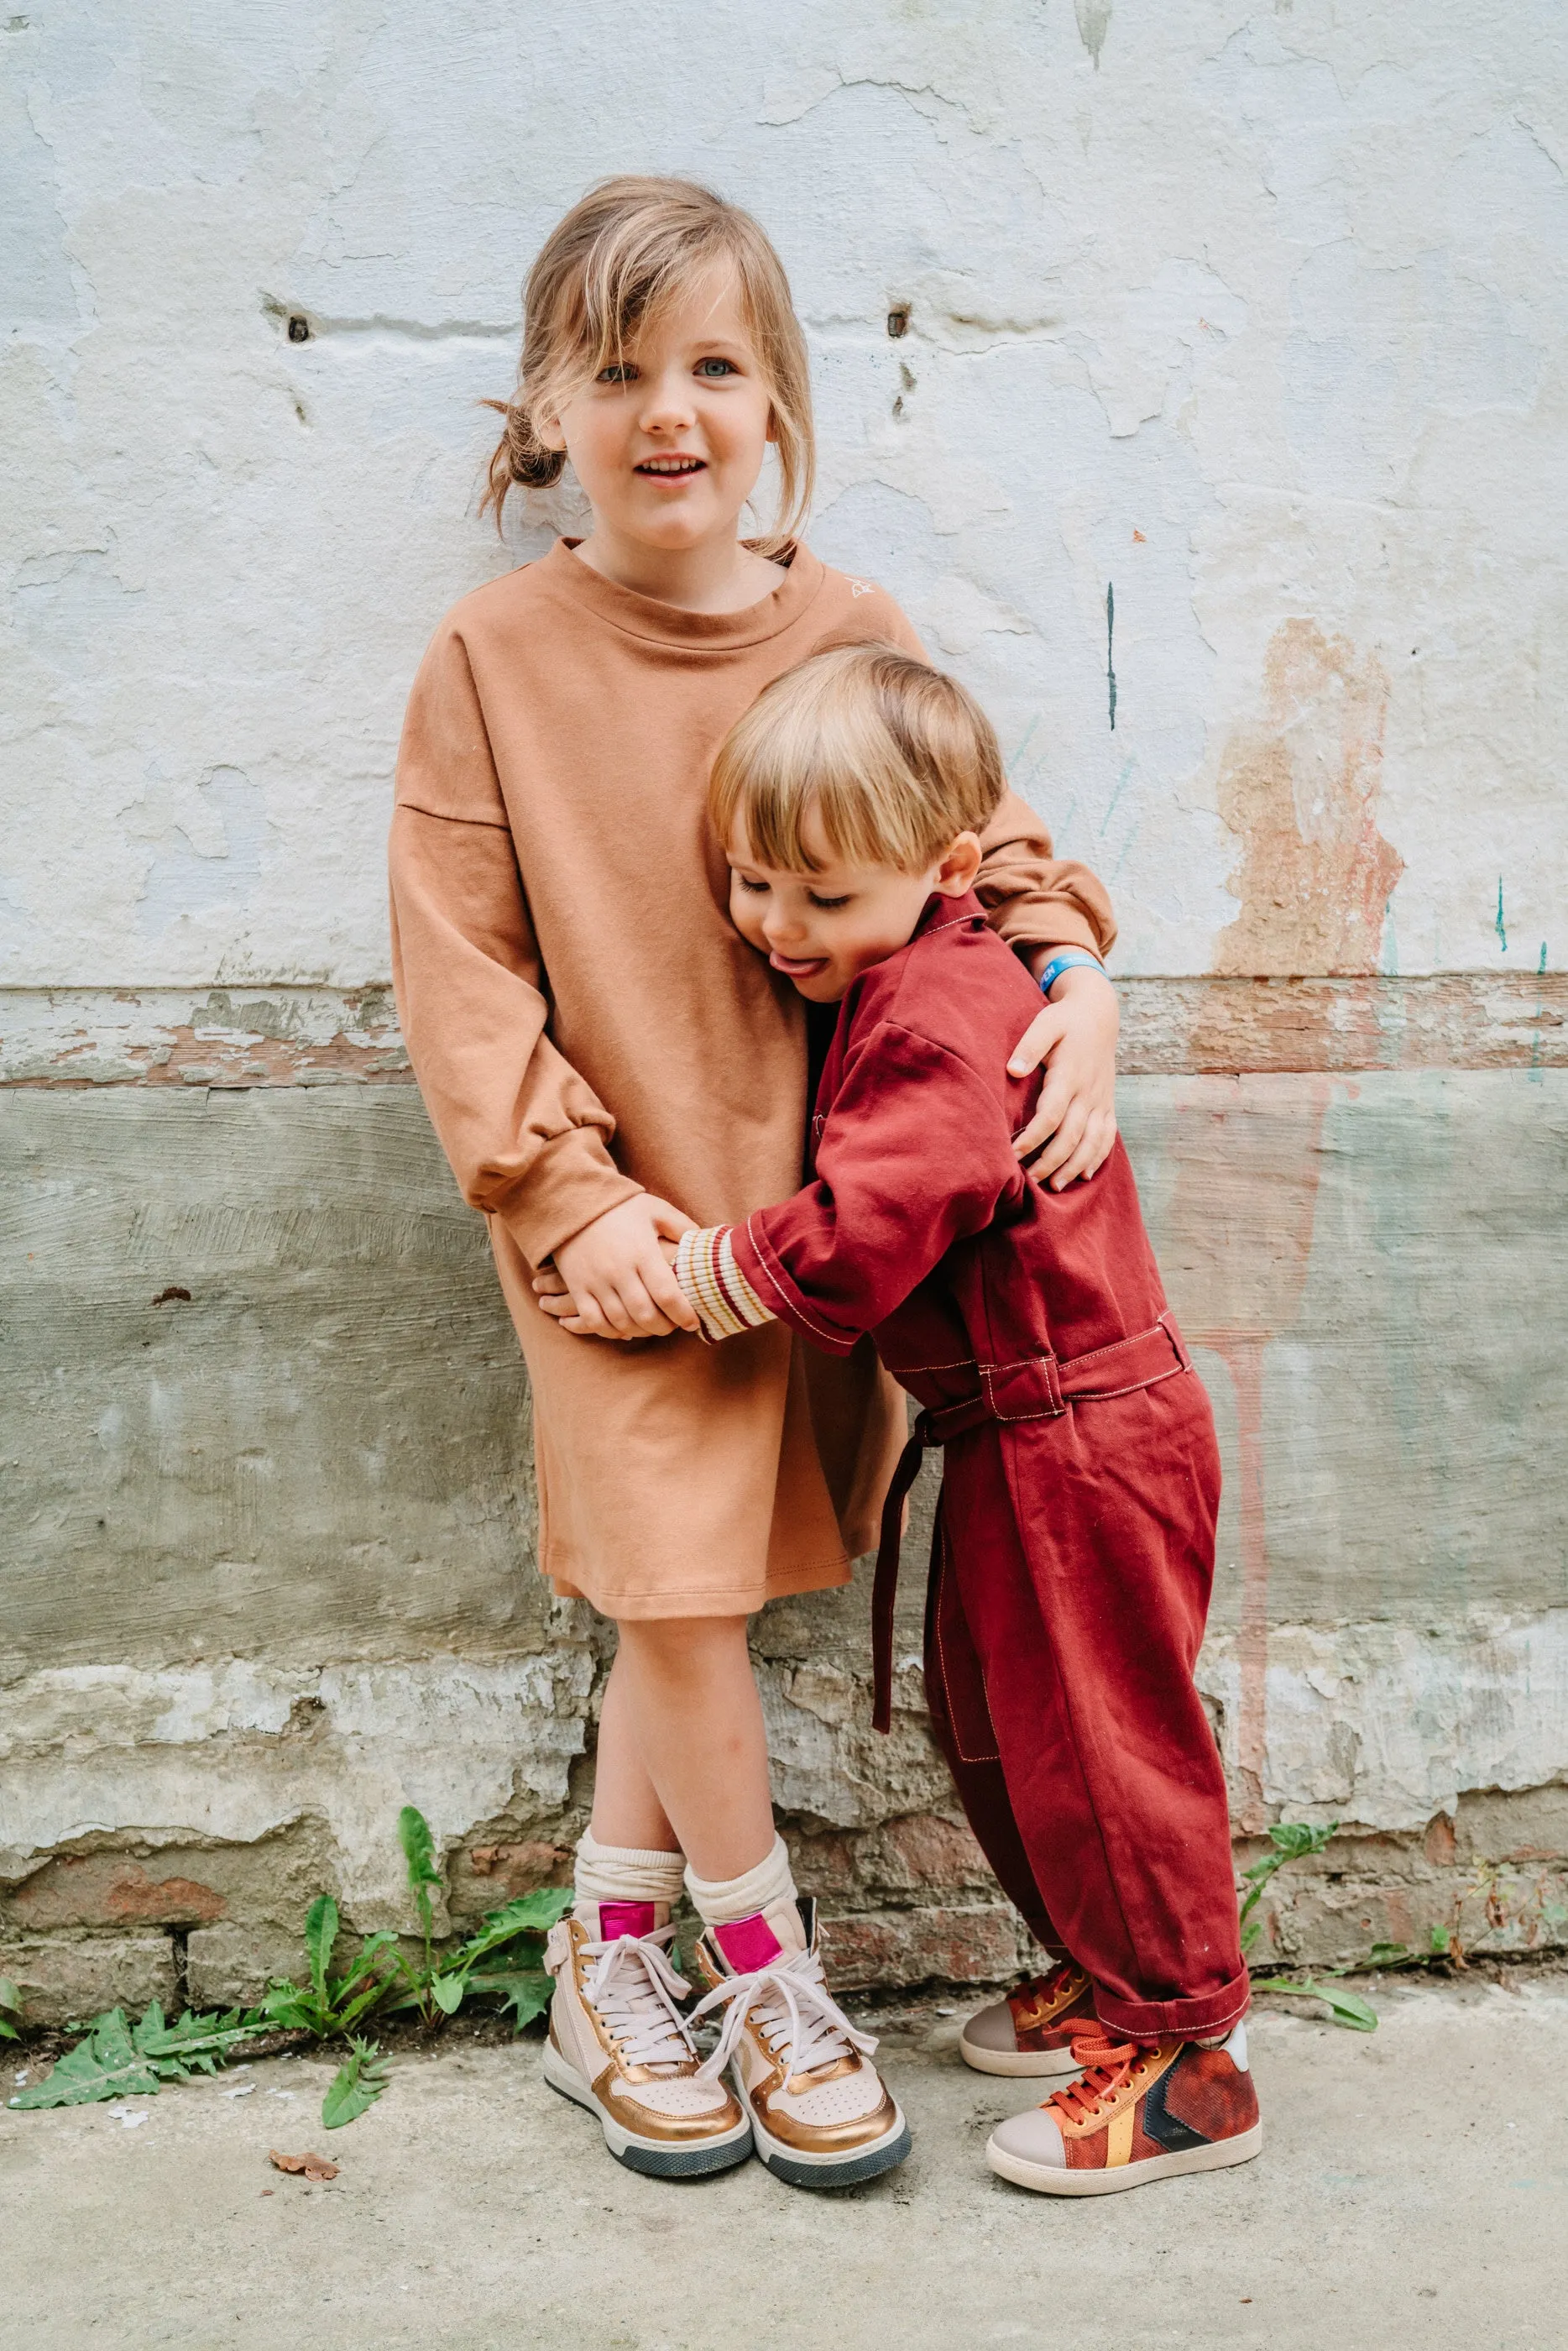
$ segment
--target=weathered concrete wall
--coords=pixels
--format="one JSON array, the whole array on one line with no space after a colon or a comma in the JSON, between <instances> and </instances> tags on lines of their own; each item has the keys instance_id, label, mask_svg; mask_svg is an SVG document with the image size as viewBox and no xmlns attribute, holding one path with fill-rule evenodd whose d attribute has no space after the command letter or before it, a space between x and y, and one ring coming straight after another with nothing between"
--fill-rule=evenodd
<instances>
[{"instance_id":1,"label":"weathered concrete wall","mask_svg":"<svg viewBox=\"0 0 1568 2351\"><path fill-rule=\"evenodd\" d=\"M158 1927L186 1928L194 1983L237 1993L287 1951L313 1870L369 1925L401 1919L395 1810L417 1802L452 1854L454 1912L556 1872L582 1819L604 1638L587 1609L550 1602L531 1564L524 1385L478 1223L458 1202L411 1088L156 1092L130 1086L0 1096L9 1193L5 1463L13 1499L0 1691L0 1940L8 1970L80 1999L80 1970L173 1964ZM1122 1112L1174 1298L1214 1396L1227 1458L1219 1595L1203 1670L1243 1827L1303 1813L1353 1822L1363 1839L1294 1924L1336 1953L1445 1921L1475 1867L1532 1849L1512 1938L1556 1938L1565 1919L1563 1731L1568 1717L1562 1323L1568 1310L1568 1077L1486 1072L1129 1081ZM758 1631L780 1805L805 1843L847 1959L870 1976L1001 1973L1014 1951L919 1719L918 1528L904 1593L902 1713L886 1746L868 1730L864 1590L775 1607ZM1521 1293L1521 1251L1531 1257L1532 1312L1498 1313Z\"/></svg>"},{"instance_id":2,"label":"weathered concrete wall","mask_svg":"<svg viewBox=\"0 0 1568 2351\"><path fill-rule=\"evenodd\" d=\"M825 443L815 544L887 582L999 718L1018 782L1116 890L1127 1031L1123 1111L1177 1301L1216 1397L1229 1472L1220 1600L1203 1668L1241 1823L1341 1816L1352 1826L1277 1917L1281 1948L1342 1954L1447 1921L1501 1948L1562 1938L1568 1832L1568 1603L1561 1360L1568 832L1555 789L1562 689L1568 31L1545 0L1403 0L1357 16L1305 0L1135 12L1100 0L867 1L724 14L597 0L574 12L40 4L0 28L0 1965L57 2012L171 1983L226 1995L285 1955L307 1894L330 1881L366 1925L401 1918L392 1813L419 1802L450 1851L454 1914L557 1871L587 1801L603 1628L547 1601L533 1573L524 1385L482 1247L430 1140L388 1001L380 847L402 695L435 616L463 590L545 544L570 496L514 517L503 548L471 511L490 423L474 402L511 379L520 274L547 224L591 177L628 164L694 170L755 204L784 250L811 336ZM774 1609L757 1628L783 1810L864 1977L1000 1973L1016 1947L920 1729L913 1678L891 1743L867 1731L862 1592Z\"/></svg>"}]
</instances>

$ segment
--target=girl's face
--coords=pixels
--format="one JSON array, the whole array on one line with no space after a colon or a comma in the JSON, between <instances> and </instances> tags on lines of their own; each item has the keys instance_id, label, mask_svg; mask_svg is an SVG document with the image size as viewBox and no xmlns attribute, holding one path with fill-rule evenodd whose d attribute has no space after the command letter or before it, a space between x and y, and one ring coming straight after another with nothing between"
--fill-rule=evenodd
<instances>
[{"instance_id":1,"label":"girl's face","mask_svg":"<svg viewBox=\"0 0 1568 2351\"><path fill-rule=\"evenodd\" d=\"M609 365L554 419L541 420L541 437L548 446L565 449L594 511L596 531L670 554L734 537L742 510L756 483L773 431L771 396L746 329L734 270L727 263L706 274L641 332L621 363Z\"/></svg>"},{"instance_id":2,"label":"girl's face","mask_svg":"<svg viewBox=\"0 0 1568 2351\"><path fill-rule=\"evenodd\" d=\"M821 871L794 873L758 862L739 822L728 845L732 918L742 935L812 1002L838 1002L858 975L908 943L932 893L958 898L971 887L982 857L978 835L962 831L923 873L909 874L888 865L852 867L833 856L814 810L801 825L805 850L821 862Z\"/></svg>"}]
</instances>

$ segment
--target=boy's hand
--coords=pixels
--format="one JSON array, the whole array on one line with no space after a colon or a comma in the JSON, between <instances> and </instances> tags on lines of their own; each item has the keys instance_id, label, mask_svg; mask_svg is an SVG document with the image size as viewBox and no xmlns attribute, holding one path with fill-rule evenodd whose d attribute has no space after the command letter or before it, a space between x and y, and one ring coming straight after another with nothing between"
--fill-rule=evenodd
<instances>
[{"instance_id":1,"label":"boy's hand","mask_svg":"<svg viewBox=\"0 0 1568 2351\"><path fill-rule=\"evenodd\" d=\"M668 1335L675 1329L697 1332L700 1320L671 1273L664 1246L694 1227L694 1220L662 1199L644 1193L606 1212L556 1251L556 1271L543 1270L534 1278L533 1287L542 1307L573 1334L625 1340Z\"/></svg>"},{"instance_id":2,"label":"boy's hand","mask_svg":"<svg viewBox=\"0 0 1568 2351\"><path fill-rule=\"evenodd\" d=\"M1014 1139L1014 1155L1027 1162L1038 1152L1032 1172L1056 1191L1096 1172L1110 1152L1116 1134L1114 1097L1119 1014L1116 991L1106 977L1085 965L1065 971L1052 987L1050 998L1022 1038L1007 1066L1010 1075L1025 1076L1044 1061L1047 1073L1033 1116ZM1039 962L1048 959L1048 950L1041 950Z\"/></svg>"}]
</instances>

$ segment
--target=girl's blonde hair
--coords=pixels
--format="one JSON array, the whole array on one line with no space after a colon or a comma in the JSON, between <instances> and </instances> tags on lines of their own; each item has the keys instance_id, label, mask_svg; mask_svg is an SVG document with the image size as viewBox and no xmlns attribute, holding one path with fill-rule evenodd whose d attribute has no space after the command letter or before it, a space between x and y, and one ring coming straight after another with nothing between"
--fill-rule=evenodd
<instances>
[{"instance_id":1,"label":"girl's blonde hair","mask_svg":"<svg viewBox=\"0 0 1568 2351\"><path fill-rule=\"evenodd\" d=\"M558 224L538 254L524 287L524 337L516 390L510 402L487 402L505 417L505 430L493 454L481 511L493 507L499 530L504 499L512 485L545 488L560 478L566 455L544 446L538 420L556 415L607 365L619 363L639 330L716 262L730 261L738 277L742 309L769 389L781 482L780 511L772 532L755 544L766 554L782 552L805 521L815 479L815 448L807 350L783 266L770 240L751 215L697 183L676 178L621 174L595 186Z\"/></svg>"},{"instance_id":2,"label":"girl's blonde hair","mask_svg":"<svg viewBox=\"0 0 1568 2351\"><path fill-rule=\"evenodd\" d=\"M833 858L855 865L889 865L908 874L924 872L961 831L981 832L1003 798L1005 780L1000 747L990 721L959 682L888 643L870 643L822 651L773 682L735 724L720 748L711 777L709 811L719 840L728 842L738 828L759 863L784 872L820 872L824 861L809 853L803 828L814 812Z\"/></svg>"}]
</instances>

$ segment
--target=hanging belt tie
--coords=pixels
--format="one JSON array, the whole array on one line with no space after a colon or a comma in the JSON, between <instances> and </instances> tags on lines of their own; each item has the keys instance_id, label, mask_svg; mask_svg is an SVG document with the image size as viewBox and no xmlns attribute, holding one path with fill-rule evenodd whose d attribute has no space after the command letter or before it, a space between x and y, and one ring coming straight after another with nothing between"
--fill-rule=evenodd
<instances>
[{"instance_id":1,"label":"hanging belt tie","mask_svg":"<svg viewBox=\"0 0 1568 2351\"><path fill-rule=\"evenodd\" d=\"M1067 1362L1047 1354L1004 1365L976 1365L980 1386L973 1395L920 1413L895 1471L883 1507L872 1600L874 1729L885 1733L890 1730L894 1620L904 1503L918 1476L925 1447L943 1445L991 1421L1003 1425L1061 1417L1072 1405L1121 1396L1191 1370L1191 1359L1169 1311L1150 1329Z\"/></svg>"}]
</instances>

